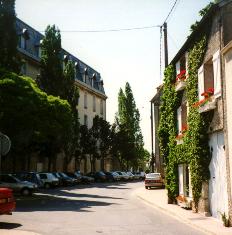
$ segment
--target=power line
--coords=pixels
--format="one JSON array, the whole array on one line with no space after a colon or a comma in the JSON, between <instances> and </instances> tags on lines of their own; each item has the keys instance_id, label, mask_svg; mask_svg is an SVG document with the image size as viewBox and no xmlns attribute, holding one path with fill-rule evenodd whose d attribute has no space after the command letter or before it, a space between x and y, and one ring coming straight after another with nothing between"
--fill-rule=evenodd
<instances>
[{"instance_id":1,"label":"power line","mask_svg":"<svg viewBox=\"0 0 232 235\"><path fill-rule=\"evenodd\" d=\"M98 33L111 32L128 31L137 30L141 30L155 28L160 27L160 25L153 25L151 26L136 27L130 28L124 28L114 29L98 30L60 30L60 32L65 33ZM39 31L42 32L46 32L44 31Z\"/></svg>"},{"instance_id":2,"label":"power line","mask_svg":"<svg viewBox=\"0 0 232 235\"><path fill-rule=\"evenodd\" d=\"M172 7L165 20L163 21L166 22L167 22L168 19L174 9L174 8L176 5L178 0L175 0L175 1Z\"/></svg>"}]
</instances>

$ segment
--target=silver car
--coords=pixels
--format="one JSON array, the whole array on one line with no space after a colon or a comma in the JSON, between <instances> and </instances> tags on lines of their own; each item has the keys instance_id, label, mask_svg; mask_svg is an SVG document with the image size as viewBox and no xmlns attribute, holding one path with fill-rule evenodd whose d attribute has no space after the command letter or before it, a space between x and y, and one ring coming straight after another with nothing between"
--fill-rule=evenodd
<instances>
[{"instance_id":1,"label":"silver car","mask_svg":"<svg viewBox=\"0 0 232 235\"><path fill-rule=\"evenodd\" d=\"M14 192L21 193L21 194L26 196L31 195L34 191L38 189L38 188L37 184L26 181L22 181L16 177L15 177L11 174L0 174L0 187L4 187L12 189Z\"/></svg>"},{"instance_id":2,"label":"silver car","mask_svg":"<svg viewBox=\"0 0 232 235\"><path fill-rule=\"evenodd\" d=\"M42 182L43 182L44 188L49 189L49 188L59 186L59 179L55 177L52 173L39 173L39 176Z\"/></svg>"}]
</instances>

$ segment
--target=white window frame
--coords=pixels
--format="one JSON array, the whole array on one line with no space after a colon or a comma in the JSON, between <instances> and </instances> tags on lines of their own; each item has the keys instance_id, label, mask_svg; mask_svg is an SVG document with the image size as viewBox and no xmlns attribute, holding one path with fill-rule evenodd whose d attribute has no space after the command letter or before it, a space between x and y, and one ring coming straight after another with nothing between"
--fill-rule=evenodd
<instances>
[{"instance_id":1,"label":"white window frame","mask_svg":"<svg viewBox=\"0 0 232 235\"><path fill-rule=\"evenodd\" d=\"M201 94L204 92L204 65L202 65L198 70L198 95L200 101L202 98Z\"/></svg>"},{"instance_id":2,"label":"white window frame","mask_svg":"<svg viewBox=\"0 0 232 235\"><path fill-rule=\"evenodd\" d=\"M213 60L212 58L213 64L214 81L214 96L217 98L221 96L221 64L220 55L220 51L218 50L213 56Z\"/></svg>"}]
</instances>

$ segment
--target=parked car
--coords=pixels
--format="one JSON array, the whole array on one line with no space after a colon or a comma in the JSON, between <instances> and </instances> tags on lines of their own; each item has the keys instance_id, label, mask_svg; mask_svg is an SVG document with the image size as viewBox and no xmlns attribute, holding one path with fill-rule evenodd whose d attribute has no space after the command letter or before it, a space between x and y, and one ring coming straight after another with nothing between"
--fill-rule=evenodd
<instances>
[{"instance_id":1,"label":"parked car","mask_svg":"<svg viewBox=\"0 0 232 235\"><path fill-rule=\"evenodd\" d=\"M0 174L0 187L4 187L12 189L13 191L17 193L21 193L21 194L26 196L31 195L34 191L38 189L38 188L37 184L32 183L27 181L22 181L16 177L15 177L11 174Z\"/></svg>"},{"instance_id":2,"label":"parked car","mask_svg":"<svg viewBox=\"0 0 232 235\"><path fill-rule=\"evenodd\" d=\"M0 188L0 215L7 214L12 214L12 213L15 209L16 204L15 201L14 197L13 196L12 190L8 188Z\"/></svg>"},{"instance_id":3,"label":"parked car","mask_svg":"<svg viewBox=\"0 0 232 235\"><path fill-rule=\"evenodd\" d=\"M142 180L146 179L145 178L145 172L135 172L133 173L136 178Z\"/></svg>"},{"instance_id":4,"label":"parked car","mask_svg":"<svg viewBox=\"0 0 232 235\"><path fill-rule=\"evenodd\" d=\"M81 177L81 183L88 184L93 182L96 180L92 177L84 175L78 171L77 170L74 174L78 177Z\"/></svg>"},{"instance_id":5,"label":"parked car","mask_svg":"<svg viewBox=\"0 0 232 235\"><path fill-rule=\"evenodd\" d=\"M44 188L49 189L49 188L59 186L59 180L51 173L39 173L39 176L43 183Z\"/></svg>"},{"instance_id":6,"label":"parked car","mask_svg":"<svg viewBox=\"0 0 232 235\"><path fill-rule=\"evenodd\" d=\"M35 172L19 172L21 173L17 173L11 174L14 176L18 178L23 181L29 181L29 182L37 184L39 188L43 187L43 183L41 179L40 178L39 174Z\"/></svg>"},{"instance_id":7,"label":"parked car","mask_svg":"<svg viewBox=\"0 0 232 235\"><path fill-rule=\"evenodd\" d=\"M124 180L125 181L129 180L129 175L125 174L127 173L122 171L118 171L116 172L120 175L121 179L119 180Z\"/></svg>"},{"instance_id":8,"label":"parked car","mask_svg":"<svg viewBox=\"0 0 232 235\"><path fill-rule=\"evenodd\" d=\"M135 178L135 177L132 172L127 172L125 173L129 176L129 180L134 180Z\"/></svg>"},{"instance_id":9,"label":"parked car","mask_svg":"<svg viewBox=\"0 0 232 235\"><path fill-rule=\"evenodd\" d=\"M61 179L64 186L71 186L75 184L77 184L77 180L73 178L68 176L64 173L62 172L58 172L57 174L59 175Z\"/></svg>"},{"instance_id":10,"label":"parked car","mask_svg":"<svg viewBox=\"0 0 232 235\"><path fill-rule=\"evenodd\" d=\"M106 176L107 181L111 182L115 181L119 181L120 179L120 175L119 177L118 173L114 172L104 172L104 173Z\"/></svg>"},{"instance_id":11,"label":"parked car","mask_svg":"<svg viewBox=\"0 0 232 235\"><path fill-rule=\"evenodd\" d=\"M147 175L146 173L145 180L145 187L146 189L154 187L158 187L162 188L164 187L164 183L162 177L160 173L148 173Z\"/></svg>"},{"instance_id":12,"label":"parked car","mask_svg":"<svg viewBox=\"0 0 232 235\"><path fill-rule=\"evenodd\" d=\"M81 183L82 179L81 181L82 176L74 173L68 172L65 173L65 174L70 177L76 179L77 184L78 183Z\"/></svg>"},{"instance_id":13,"label":"parked car","mask_svg":"<svg viewBox=\"0 0 232 235\"><path fill-rule=\"evenodd\" d=\"M100 171L96 172L90 172L87 174L86 175L94 178L96 182L105 182L106 180L106 174L105 176L104 172Z\"/></svg>"}]
</instances>

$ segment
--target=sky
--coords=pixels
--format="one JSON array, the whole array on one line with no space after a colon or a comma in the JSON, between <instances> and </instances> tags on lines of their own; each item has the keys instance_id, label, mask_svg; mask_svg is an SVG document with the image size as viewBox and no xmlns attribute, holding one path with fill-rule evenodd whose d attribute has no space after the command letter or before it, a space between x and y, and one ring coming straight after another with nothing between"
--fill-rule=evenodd
<instances>
[{"instance_id":1,"label":"sky","mask_svg":"<svg viewBox=\"0 0 232 235\"><path fill-rule=\"evenodd\" d=\"M70 32L62 32L63 31L123 29L128 28L162 25L176 0L64 0L16 0L16 11L17 17L24 21L38 31L44 31L48 24L54 24L61 30L62 41L62 47L99 72L104 82L105 93L108 97L107 102L107 120L112 124L117 110L117 101L119 89L125 87L126 82L130 83L133 92L137 107L140 110L141 120L140 124L144 138L145 148L151 153L151 138L150 101L156 92L156 87L160 85L162 81L160 74L160 28L156 27L147 29L113 32L90 33ZM189 34L189 29L191 24L200 19L197 13L211 1L207 0L178 0L174 9L167 22L168 32L168 40L169 62L180 49ZM164 63L162 55L162 67Z\"/></svg>"}]
</instances>

